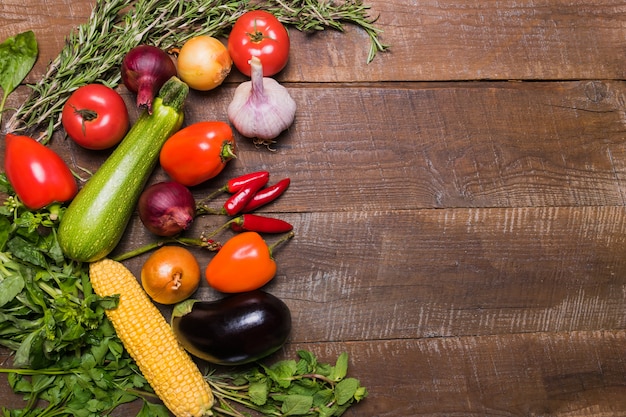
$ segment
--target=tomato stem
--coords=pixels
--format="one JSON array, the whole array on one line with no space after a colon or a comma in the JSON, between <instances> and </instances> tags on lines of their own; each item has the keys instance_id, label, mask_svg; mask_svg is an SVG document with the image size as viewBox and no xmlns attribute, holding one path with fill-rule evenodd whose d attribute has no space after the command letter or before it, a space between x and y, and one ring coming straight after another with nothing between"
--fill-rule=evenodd
<instances>
[{"instance_id":1,"label":"tomato stem","mask_svg":"<svg viewBox=\"0 0 626 417\"><path fill-rule=\"evenodd\" d=\"M71 107L74 109L74 113L77 114L83 119L83 123L86 121L90 121L94 120L98 117L98 113L96 111L88 109L79 109L74 106Z\"/></svg>"}]
</instances>

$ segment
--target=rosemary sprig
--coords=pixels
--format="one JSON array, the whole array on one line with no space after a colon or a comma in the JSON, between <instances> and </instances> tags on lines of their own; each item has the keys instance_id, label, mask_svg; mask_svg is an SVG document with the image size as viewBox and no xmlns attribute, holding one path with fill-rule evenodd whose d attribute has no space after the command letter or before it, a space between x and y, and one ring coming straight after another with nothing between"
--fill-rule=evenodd
<instances>
[{"instance_id":1,"label":"rosemary sprig","mask_svg":"<svg viewBox=\"0 0 626 417\"><path fill-rule=\"evenodd\" d=\"M284 23L293 26L301 31L318 31L327 28L343 31L344 23L354 24L366 31L371 40L368 62L372 60L377 52L388 48L379 39L380 30L374 26L376 19L368 16L369 7L365 6L361 0L330 1L300 0L260 0L252 2L244 0L135 0L97 0L88 21L69 34L64 47L57 57L50 63L44 76L35 84L30 86L32 91L27 100L18 108L9 121L6 130L39 136L42 143L47 143L60 125L60 115L63 105L71 93L83 85L96 81L115 88L120 82L119 68L125 53L139 44L148 43L167 50L180 45L193 36L206 35L218 37L225 35L240 15L247 10L264 9L273 13Z\"/></svg>"},{"instance_id":2,"label":"rosemary sprig","mask_svg":"<svg viewBox=\"0 0 626 417\"><path fill-rule=\"evenodd\" d=\"M351 23L365 30L371 41L370 50L368 54L367 64L374 59L377 52L386 50L389 46L382 43L379 38L381 30L375 26L376 18L367 17L370 7L365 5L361 0L346 0L340 3L308 0L286 2L279 0L274 0L275 6L268 5L267 10L278 16L281 22L293 26L303 32L319 31L330 28L344 32L344 23Z\"/></svg>"}]
</instances>

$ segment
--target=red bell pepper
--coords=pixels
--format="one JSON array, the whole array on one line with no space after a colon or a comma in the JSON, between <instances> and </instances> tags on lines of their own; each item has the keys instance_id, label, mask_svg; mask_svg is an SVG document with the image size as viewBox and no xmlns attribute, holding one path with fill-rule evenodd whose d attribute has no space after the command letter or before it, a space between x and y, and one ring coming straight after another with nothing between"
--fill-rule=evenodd
<instances>
[{"instance_id":1,"label":"red bell pepper","mask_svg":"<svg viewBox=\"0 0 626 417\"><path fill-rule=\"evenodd\" d=\"M30 209L37 210L55 202L65 202L71 200L76 194L78 190L77 184L73 174L62 158L50 148L27 136L17 135L9 133L5 138L5 152L4 167L9 182L24 205Z\"/></svg>"}]
</instances>

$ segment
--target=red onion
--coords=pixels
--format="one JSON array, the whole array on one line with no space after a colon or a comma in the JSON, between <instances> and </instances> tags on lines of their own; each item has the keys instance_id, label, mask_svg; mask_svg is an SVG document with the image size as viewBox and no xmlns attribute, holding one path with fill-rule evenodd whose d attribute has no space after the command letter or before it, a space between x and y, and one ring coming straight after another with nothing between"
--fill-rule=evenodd
<instances>
[{"instance_id":1,"label":"red onion","mask_svg":"<svg viewBox=\"0 0 626 417\"><path fill-rule=\"evenodd\" d=\"M190 190L177 182L170 181L157 183L150 186L144 190L139 199L138 206L139 215L142 222L147 229L158 236L173 236L187 229L193 222L195 215L195 201Z\"/></svg>"},{"instance_id":2,"label":"red onion","mask_svg":"<svg viewBox=\"0 0 626 417\"><path fill-rule=\"evenodd\" d=\"M177 75L177 70L175 64L166 52L157 47L149 45L140 45L131 49L124 57L121 68L121 77L124 84L129 90L137 94L137 98L136 102L138 107L146 107L149 113L152 113L152 102L154 97L165 82L173 76Z\"/></svg>"}]
</instances>

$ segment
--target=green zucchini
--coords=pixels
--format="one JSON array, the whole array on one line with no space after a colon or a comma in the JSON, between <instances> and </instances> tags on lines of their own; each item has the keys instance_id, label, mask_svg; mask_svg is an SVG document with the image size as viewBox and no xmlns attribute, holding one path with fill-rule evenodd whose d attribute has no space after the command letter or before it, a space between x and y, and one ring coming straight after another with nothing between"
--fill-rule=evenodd
<instances>
[{"instance_id":1,"label":"green zucchini","mask_svg":"<svg viewBox=\"0 0 626 417\"><path fill-rule=\"evenodd\" d=\"M69 205L60 222L58 233L58 239L62 250L67 257L82 262L91 262L104 258L116 247L125 231L137 203L139 197L157 163L161 147L170 136L181 128L183 121L183 105L189 90L188 86L176 77L172 77L163 86L153 103L152 115L144 111L119 145L88 181Z\"/></svg>"}]
</instances>

